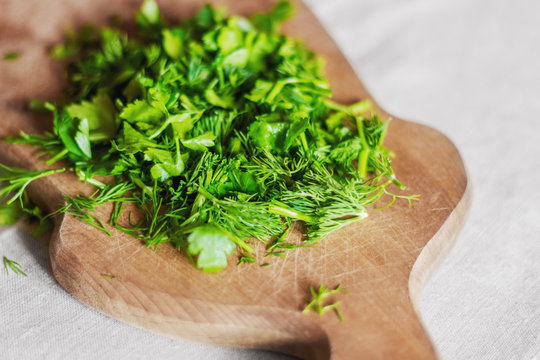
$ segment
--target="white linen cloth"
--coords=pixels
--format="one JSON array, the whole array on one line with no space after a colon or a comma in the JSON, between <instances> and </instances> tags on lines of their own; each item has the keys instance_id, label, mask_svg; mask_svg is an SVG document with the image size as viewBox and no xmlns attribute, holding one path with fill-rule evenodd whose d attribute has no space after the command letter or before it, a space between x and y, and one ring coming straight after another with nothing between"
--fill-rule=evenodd
<instances>
[{"instance_id":1,"label":"white linen cloth","mask_svg":"<svg viewBox=\"0 0 540 360\"><path fill-rule=\"evenodd\" d=\"M532 0L347 0L322 1L308 0L310 6L340 46L375 98L389 113L438 128L453 140L464 158L474 190L474 200L468 221L456 245L442 266L429 282L420 298L421 315L441 359L540 359L540 139L540 2ZM13 226L0 232L0 255L19 261L29 277L0 273L0 359L287 359L284 355L260 351L231 349L166 338L119 322L81 304L58 285L52 276L45 247Z\"/></svg>"}]
</instances>

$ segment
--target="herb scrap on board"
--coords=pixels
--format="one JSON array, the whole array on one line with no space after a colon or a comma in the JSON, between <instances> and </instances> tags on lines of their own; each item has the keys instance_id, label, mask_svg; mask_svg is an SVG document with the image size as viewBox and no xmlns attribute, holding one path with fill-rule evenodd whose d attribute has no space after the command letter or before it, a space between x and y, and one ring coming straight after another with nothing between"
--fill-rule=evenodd
<instances>
[{"instance_id":1,"label":"herb scrap on board","mask_svg":"<svg viewBox=\"0 0 540 360\"><path fill-rule=\"evenodd\" d=\"M310 287L311 300L307 300L308 304L306 305L302 312L306 314L313 311L322 316L328 311L333 310L336 314L341 322L346 321L339 307L343 301L341 300L334 302L329 301L330 298L338 293L347 291L339 285L332 290L328 288L323 284L321 284L318 289L311 286Z\"/></svg>"}]
</instances>

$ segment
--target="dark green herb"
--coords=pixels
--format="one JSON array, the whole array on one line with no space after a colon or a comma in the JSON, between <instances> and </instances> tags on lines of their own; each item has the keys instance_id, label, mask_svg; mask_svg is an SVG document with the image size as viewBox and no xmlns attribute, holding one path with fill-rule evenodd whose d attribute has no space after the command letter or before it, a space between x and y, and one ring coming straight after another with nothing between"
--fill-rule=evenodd
<instances>
[{"instance_id":1,"label":"dark green herb","mask_svg":"<svg viewBox=\"0 0 540 360\"><path fill-rule=\"evenodd\" d=\"M84 27L78 35L70 35L64 43L54 48L52 56L68 60L68 98L61 103L33 102L32 108L53 113L53 134L23 135L11 141L40 147L52 156L48 164L64 159L78 178L98 188L92 197L66 198L66 206L61 209L111 234L110 225L136 237L150 246L171 242L186 253L204 272L220 271L236 248L241 252L240 263L254 263L252 238L267 244L269 255L284 256L286 250L306 245L288 243L285 238L292 220L304 221L307 227L306 243L319 241L332 231L367 217L367 207L385 196L392 202L397 198L413 199L417 197L392 194L391 185L403 186L395 177L390 161L392 153L382 145L389 124L380 119L369 99L349 106L329 101L332 94L323 72L323 61L298 41L280 34L279 27L294 11L290 3L281 2L269 13L246 18L227 15L221 10L206 5L195 18L176 24L167 24L153 0L146 0L135 16L137 31L134 36L116 28ZM1 193L24 188L30 180L49 173L19 173L14 169L4 167L10 187ZM108 224L93 215L95 207L112 202L113 211ZM134 206L143 214L137 221L121 222L127 205Z\"/></svg>"},{"instance_id":2,"label":"dark green herb","mask_svg":"<svg viewBox=\"0 0 540 360\"><path fill-rule=\"evenodd\" d=\"M256 259L255 257L246 254L242 254L239 259L238 265L245 264L250 264L255 263Z\"/></svg>"}]
</instances>

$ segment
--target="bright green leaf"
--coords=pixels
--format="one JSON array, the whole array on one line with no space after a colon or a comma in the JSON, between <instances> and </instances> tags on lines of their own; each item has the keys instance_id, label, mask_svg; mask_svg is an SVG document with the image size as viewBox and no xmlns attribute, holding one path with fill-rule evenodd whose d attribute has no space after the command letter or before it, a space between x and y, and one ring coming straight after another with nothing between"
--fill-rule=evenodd
<instances>
[{"instance_id":1,"label":"bright green leaf","mask_svg":"<svg viewBox=\"0 0 540 360\"><path fill-rule=\"evenodd\" d=\"M262 121L257 121L252 123L249 129L249 136L256 145L267 150L282 151L284 141L288 128L288 124L283 122L278 122L270 123Z\"/></svg>"},{"instance_id":2,"label":"bright green leaf","mask_svg":"<svg viewBox=\"0 0 540 360\"><path fill-rule=\"evenodd\" d=\"M151 168L151 174L153 178L158 180L163 181L171 177L180 175L183 171L185 166L182 158L179 153L174 155L169 151L157 149L149 149L144 152L146 159L152 161L156 164Z\"/></svg>"},{"instance_id":3,"label":"bright green leaf","mask_svg":"<svg viewBox=\"0 0 540 360\"><path fill-rule=\"evenodd\" d=\"M143 151L148 148L153 148L159 146L154 142L150 141L146 136L131 126L128 122L124 122L121 136L117 148L121 151L133 154L138 152Z\"/></svg>"},{"instance_id":4,"label":"bright green leaf","mask_svg":"<svg viewBox=\"0 0 540 360\"><path fill-rule=\"evenodd\" d=\"M300 119L293 122L288 128L284 144L284 150L287 151L299 138L305 131L309 125L309 121L306 119Z\"/></svg>"},{"instance_id":5,"label":"bright green leaf","mask_svg":"<svg viewBox=\"0 0 540 360\"><path fill-rule=\"evenodd\" d=\"M181 28L177 28L173 29L167 29L163 30L162 34L163 38L163 47L166 53L173 59L178 60L182 57L184 48L184 40L185 34Z\"/></svg>"},{"instance_id":6,"label":"bright green leaf","mask_svg":"<svg viewBox=\"0 0 540 360\"><path fill-rule=\"evenodd\" d=\"M234 107L234 99L229 95L218 95L213 88L207 88L204 94L207 101L211 104L222 108L229 109L230 109Z\"/></svg>"},{"instance_id":7,"label":"bright green leaf","mask_svg":"<svg viewBox=\"0 0 540 360\"><path fill-rule=\"evenodd\" d=\"M55 115L55 131L65 146L70 158L77 159L82 159L86 160L90 159L92 155L90 146L88 120L80 120L71 118L65 110Z\"/></svg>"},{"instance_id":8,"label":"bright green leaf","mask_svg":"<svg viewBox=\"0 0 540 360\"><path fill-rule=\"evenodd\" d=\"M126 106L120 114L120 118L124 119L128 121L133 124L140 122L156 122L163 117L163 113L161 110L157 109L149 104L145 101L141 100L135 100L134 102Z\"/></svg>"},{"instance_id":9,"label":"bright green leaf","mask_svg":"<svg viewBox=\"0 0 540 360\"><path fill-rule=\"evenodd\" d=\"M234 51L225 57L223 61L223 65L227 65L237 67L245 67L247 63L249 54L247 49L243 48L241 48Z\"/></svg>"},{"instance_id":10,"label":"bright green leaf","mask_svg":"<svg viewBox=\"0 0 540 360\"><path fill-rule=\"evenodd\" d=\"M117 131L116 112L113 104L108 95L101 91L99 94L93 97L91 101L82 101L79 103L71 104L65 108L68 113L72 118L85 119L87 120L89 129L89 137L91 141L99 141L113 138Z\"/></svg>"},{"instance_id":11,"label":"bright green leaf","mask_svg":"<svg viewBox=\"0 0 540 360\"><path fill-rule=\"evenodd\" d=\"M221 53L228 54L232 52L236 49L242 46L243 40L243 36L241 31L232 28L224 27L219 33L217 40L217 44L219 48Z\"/></svg>"},{"instance_id":12,"label":"bright green leaf","mask_svg":"<svg viewBox=\"0 0 540 360\"><path fill-rule=\"evenodd\" d=\"M192 150L199 151L205 151L210 147L214 146L215 135L211 132L207 132L192 139L182 140L182 144L186 147Z\"/></svg>"},{"instance_id":13,"label":"bright green leaf","mask_svg":"<svg viewBox=\"0 0 540 360\"><path fill-rule=\"evenodd\" d=\"M161 16L159 10L159 8L155 0L145 0L140 9L137 11L136 16L137 25L141 27L147 27L151 25L155 25L159 24L161 20Z\"/></svg>"},{"instance_id":14,"label":"bright green leaf","mask_svg":"<svg viewBox=\"0 0 540 360\"><path fill-rule=\"evenodd\" d=\"M188 111L170 116L168 120L172 125L179 137L183 139L188 131L192 129L193 125L201 116L203 112L195 112Z\"/></svg>"},{"instance_id":15,"label":"bright green leaf","mask_svg":"<svg viewBox=\"0 0 540 360\"><path fill-rule=\"evenodd\" d=\"M74 139L79 148L82 152L87 158L91 158L92 156L89 135L89 130L88 121L86 118L79 121L79 126L74 136Z\"/></svg>"},{"instance_id":16,"label":"bright green leaf","mask_svg":"<svg viewBox=\"0 0 540 360\"><path fill-rule=\"evenodd\" d=\"M187 250L190 255L197 256L196 266L202 270L211 273L218 272L227 265L227 257L232 254L236 246L226 231L216 225L211 224L207 224L197 227L188 237L188 246Z\"/></svg>"}]
</instances>

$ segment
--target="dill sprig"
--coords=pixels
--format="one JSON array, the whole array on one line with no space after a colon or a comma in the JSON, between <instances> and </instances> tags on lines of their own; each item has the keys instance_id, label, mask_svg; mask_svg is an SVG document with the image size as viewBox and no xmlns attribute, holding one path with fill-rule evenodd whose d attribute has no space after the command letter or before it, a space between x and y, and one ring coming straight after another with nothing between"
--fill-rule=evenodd
<instances>
[{"instance_id":1,"label":"dill sprig","mask_svg":"<svg viewBox=\"0 0 540 360\"><path fill-rule=\"evenodd\" d=\"M127 192L133 189L134 185L127 182L117 184L115 185L109 185L104 188L97 191L89 197L84 196L68 197L64 197L65 205L50 215L52 216L63 213L68 213L93 226L105 232L110 236L113 234L107 228L104 222L97 216L92 213L92 212L96 207L107 203L122 204L133 201L131 198L125 196ZM114 226L119 215L116 207L115 210L111 216L111 222Z\"/></svg>"},{"instance_id":2,"label":"dill sprig","mask_svg":"<svg viewBox=\"0 0 540 360\"><path fill-rule=\"evenodd\" d=\"M49 169L38 171L33 171L19 168L9 167L0 163L0 182L4 182L0 188L0 201L6 200L10 196L6 203L10 204L17 200L20 200L26 188L32 181L52 174L65 171L65 169Z\"/></svg>"},{"instance_id":3,"label":"dill sprig","mask_svg":"<svg viewBox=\"0 0 540 360\"><path fill-rule=\"evenodd\" d=\"M9 270L10 268L12 272L16 274L21 274L19 275L27 276L27 275L21 268L20 264L17 262L13 260L8 259L5 255L3 258L3 263L5 268L6 274L10 275L9 274Z\"/></svg>"}]
</instances>

